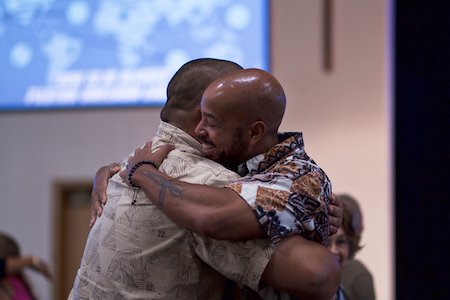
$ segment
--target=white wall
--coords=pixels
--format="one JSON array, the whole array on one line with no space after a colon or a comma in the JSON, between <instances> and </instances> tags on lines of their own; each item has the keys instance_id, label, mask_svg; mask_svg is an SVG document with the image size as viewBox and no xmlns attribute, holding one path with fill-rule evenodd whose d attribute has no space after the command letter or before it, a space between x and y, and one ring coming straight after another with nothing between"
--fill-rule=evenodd
<instances>
[{"instance_id":1,"label":"white wall","mask_svg":"<svg viewBox=\"0 0 450 300\"><path fill-rule=\"evenodd\" d=\"M348 192L360 201L365 219L365 230L362 243L364 247L357 256L365 262L375 277L376 293L379 299L393 299L393 269L392 265L393 243L391 177L390 128L390 98L388 36L388 1L374 1L344 0L334 1L334 70L328 74L322 69L321 20L321 1L289 1L272 1L272 17L273 21L272 36L272 71L285 88L288 99L287 109L281 130L303 131L305 140L306 150L327 173L332 181L334 193Z\"/></svg>"},{"instance_id":2,"label":"white wall","mask_svg":"<svg viewBox=\"0 0 450 300\"><path fill-rule=\"evenodd\" d=\"M387 1L335 0L335 71L326 74L321 68L320 21L320 0L272 0L272 70L285 88L288 98L288 104L282 130L303 130L308 153L326 170L332 181L335 193L349 192L360 200L365 214L364 248L358 256L374 271L378 299L393 299L391 194L390 189L389 100L387 41ZM1 189L0 229L13 234L19 241L25 253L32 253L50 261L53 255L52 226L53 202L52 185L55 180L90 180L99 166L121 159L153 135L159 119L159 108L135 109L61 111L0 114L0 169L2 173ZM51 286L38 276L30 272L36 292L43 299L51 299Z\"/></svg>"},{"instance_id":3,"label":"white wall","mask_svg":"<svg viewBox=\"0 0 450 300\"><path fill-rule=\"evenodd\" d=\"M121 159L154 135L159 119L159 109L150 109L80 111L64 112L12 113L0 114L0 169L3 175L0 184L1 197L0 216L0 230L13 234L18 240L25 254L35 254L50 262L53 257L53 211L54 203L52 185L57 180L91 180L98 167ZM40 276L28 271L36 293L42 299L51 299L52 291L50 285Z\"/></svg>"}]
</instances>

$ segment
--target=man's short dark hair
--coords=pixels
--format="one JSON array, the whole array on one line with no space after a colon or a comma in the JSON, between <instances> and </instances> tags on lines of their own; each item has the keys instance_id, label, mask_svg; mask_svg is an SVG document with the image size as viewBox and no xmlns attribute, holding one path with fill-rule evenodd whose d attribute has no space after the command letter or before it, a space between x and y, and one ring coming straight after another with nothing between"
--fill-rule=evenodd
<instances>
[{"instance_id":1,"label":"man's short dark hair","mask_svg":"<svg viewBox=\"0 0 450 300\"><path fill-rule=\"evenodd\" d=\"M170 81L167 88L167 100L166 104L162 110L160 116L162 121L166 122L170 122L172 113L177 110L191 111L199 105L202 95L204 91L210 83L221 76L234 71L242 69L241 66L231 61L211 58L200 58L186 63L177 71Z\"/></svg>"}]
</instances>

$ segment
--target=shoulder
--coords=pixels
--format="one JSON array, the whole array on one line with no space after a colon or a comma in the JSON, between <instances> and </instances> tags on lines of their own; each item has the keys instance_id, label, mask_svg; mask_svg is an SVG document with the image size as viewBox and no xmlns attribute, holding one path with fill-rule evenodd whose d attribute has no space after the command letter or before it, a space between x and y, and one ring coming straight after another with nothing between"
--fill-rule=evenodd
<instances>
[{"instance_id":1,"label":"shoulder","mask_svg":"<svg viewBox=\"0 0 450 300\"><path fill-rule=\"evenodd\" d=\"M351 285L351 283L353 283L357 281L372 281L372 275L371 273L365 265L360 261L356 259L350 259L344 266L342 272L342 281L345 287L346 286Z\"/></svg>"},{"instance_id":2,"label":"shoulder","mask_svg":"<svg viewBox=\"0 0 450 300\"><path fill-rule=\"evenodd\" d=\"M370 273L368 269L360 260L356 259L351 259L349 260L348 260L343 268L343 272L361 273Z\"/></svg>"},{"instance_id":3,"label":"shoulder","mask_svg":"<svg viewBox=\"0 0 450 300\"><path fill-rule=\"evenodd\" d=\"M360 299L375 300L375 294L374 283L372 275L363 263L354 259L347 262L342 273L342 284L344 288L345 292L349 299Z\"/></svg>"},{"instance_id":4,"label":"shoulder","mask_svg":"<svg viewBox=\"0 0 450 300\"><path fill-rule=\"evenodd\" d=\"M232 180L239 178L239 175L232 171L215 162L195 154L181 151L176 149L169 153L169 154L162 164L160 170L170 176L179 180L191 183L219 186L223 186Z\"/></svg>"}]
</instances>

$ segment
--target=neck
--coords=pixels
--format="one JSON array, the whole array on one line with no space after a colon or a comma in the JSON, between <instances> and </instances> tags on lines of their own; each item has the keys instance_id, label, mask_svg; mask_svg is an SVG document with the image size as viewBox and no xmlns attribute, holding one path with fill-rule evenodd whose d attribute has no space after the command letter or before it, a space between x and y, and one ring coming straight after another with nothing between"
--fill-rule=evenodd
<instances>
[{"instance_id":1,"label":"neck","mask_svg":"<svg viewBox=\"0 0 450 300\"><path fill-rule=\"evenodd\" d=\"M261 144L260 150L258 154L265 153L271 149L274 146L279 143L277 134L275 134L267 137Z\"/></svg>"},{"instance_id":2,"label":"neck","mask_svg":"<svg viewBox=\"0 0 450 300\"><path fill-rule=\"evenodd\" d=\"M257 147L254 147L254 149L249 151L245 161L260 154L263 154L267 152L274 146L279 143L277 134L273 135L271 135L262 140L258 143Z\"/></svg>"},{"instance_id":3,"label":"neck","mask_svg":"<svg viewBox=\"0 0 450 300\"><path fill-rule=\"evenodd\" d=\"M194 138L197 139L197 137L195 133L195 130L196 126L200 120L201 116L193 113L179 110L177 111L172 113L170 118L168 121L170 124L179 128L184 131L190 135Z\"/></svg>"}]
</instances>

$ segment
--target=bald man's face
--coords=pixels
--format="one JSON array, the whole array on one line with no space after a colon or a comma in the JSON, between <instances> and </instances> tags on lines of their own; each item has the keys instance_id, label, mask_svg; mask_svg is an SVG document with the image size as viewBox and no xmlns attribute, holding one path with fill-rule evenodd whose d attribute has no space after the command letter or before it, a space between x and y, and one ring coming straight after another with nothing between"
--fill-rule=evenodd
<instances>
[{"instance_id":1,"label":"bald man's face","mask_svg":"<svg viewBox=\"0 0 450 300\"><path fill-rule=\"evenodd\" d=\"M200 105L202 118L195 131L199 139L202 143L204 156L219 163L230 169L236 169L239 164L244 162L247 158L248 147L249 141L245 134L246 130L246 123L236 111L237 108L230 104L230 102L223 98L228 96L216 93L207 89L204 94Z\"/></svg>"}]
</instances>

